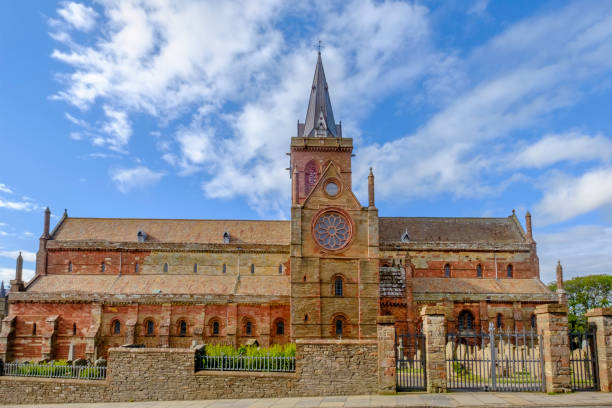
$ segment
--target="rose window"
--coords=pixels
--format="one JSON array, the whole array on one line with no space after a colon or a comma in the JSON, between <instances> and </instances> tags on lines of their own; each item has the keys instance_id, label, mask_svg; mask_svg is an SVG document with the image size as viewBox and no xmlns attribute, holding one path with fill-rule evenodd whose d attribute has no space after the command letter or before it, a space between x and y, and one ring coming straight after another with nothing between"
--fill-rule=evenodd
<instances>
[{"instance_id":1,"label":"rose window","mask_svg":"<svg viewBox=\"0 0 612 408\"><path fill-rule=\"evenodd\" d=\"M348 244L351 236L351 226L348 220L342 215L336 212L330 212L322 215L318 218L314 226L314 237L317 243L327 250L337 250L342 248Z\"/></svg>"}]
</instances>

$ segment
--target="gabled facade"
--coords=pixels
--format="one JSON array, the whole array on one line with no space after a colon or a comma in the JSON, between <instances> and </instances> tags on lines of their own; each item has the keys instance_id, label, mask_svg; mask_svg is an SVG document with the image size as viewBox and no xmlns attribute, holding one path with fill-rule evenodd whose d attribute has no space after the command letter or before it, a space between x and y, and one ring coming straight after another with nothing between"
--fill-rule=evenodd
<instances>
[{"instance_id":1,"label":"gabled facade","mask_svg":"<svg viewBox=\"0 0 612 408\"><path fill-rule=\"evenodd\" d=\"M51 359L95 358L105 356L109 347L137 343L152 347L186 347L194 343L219 343L242 344L256 338L261 345L290 342L298 338L375 338L378 315L395 315L398 328L419 331L419 309L428 304L446 305L449 331L487 329L489 322L507 328L521 328L533 324L532 313L536 304L558 301L539 279L539 263L531 230L531 217L527 215L525 232L515 214L504 218L441 218L379 217L374 198L374 176L371 169L368 179L368 203L360 203L353 193L351 163L353 140L343 137L341 124L335 123L329 91L319 53L305 123L298 123L297 136L290 139L291 177L291 220L285 221L72 218L65 213L55 228L50 232L50 211L46 211L34 278L28 284L22 281L20 260L9 296L10 309L0 332L0 356L4 361Z\"/></svg>"}]
</instances>

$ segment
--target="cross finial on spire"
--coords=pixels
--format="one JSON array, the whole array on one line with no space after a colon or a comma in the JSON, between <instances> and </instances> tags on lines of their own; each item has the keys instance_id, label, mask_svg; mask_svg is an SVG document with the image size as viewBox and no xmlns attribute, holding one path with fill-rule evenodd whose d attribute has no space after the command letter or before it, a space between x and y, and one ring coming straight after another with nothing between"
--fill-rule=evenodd
<instances>
[{"instance_id":1,"label":"cross finial on spire","mask_svg":"<svg viewBox=\"0 0 612 408\"><path fill-rule=\"evenodd\" d=\"M317 44L318 51L319 56L321 53L322 45L322 41L320 40L318 40L318 46Z\"/></svg>"}]
</instances>

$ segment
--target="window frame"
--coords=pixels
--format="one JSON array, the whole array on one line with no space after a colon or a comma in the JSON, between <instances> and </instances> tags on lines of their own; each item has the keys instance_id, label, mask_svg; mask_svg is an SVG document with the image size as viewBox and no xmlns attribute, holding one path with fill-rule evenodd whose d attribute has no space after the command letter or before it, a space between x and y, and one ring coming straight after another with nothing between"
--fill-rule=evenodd
<instances>
[{"instance_id":1,"label":"window frame","mask_svg":"<svg viewBox=\"0 0 612 408\"><path fill-rule=\"evenodd\" d=\"M459 313L458 318L458 331L469 330L475 330L475 316L470 310L464 309Z\"/></svg>"},{"instance_id":2,"label":"window frame","mask_svg":"<svg viewBox=\"0 0 612 408\"><path fill-rule=\"evenodd\" d=\"M275 332L276 336L284 336L285 334L285 323L283 319L277 319L275 323ZM279 329L280 327L280 331Z\"/></svg>"},{"instance_id":3,"label":"window frame","mask_svg":"<svg viewBox=\"0 0 612 408\"><path fill-rule=\"evenodd\" d=\"M118 319L113 319L111 323L111 335L115 336L117 335L121 335L121 327L122 325L120 320Z\"/></svg>"},{"instance_id":4,"label":"window frame","mask_svg":"<svg viewBox=\"0 0 612 408\"><path fill-rule=\"evenodd\" d=\"M444 272L444 277L450 278L451 276L451 267L449 263L446 263L443 268Z\"/></svg>"},{"instance_id":5,"label":"window frame","mask_svg":"<svg viewBox=\"0 0 612 408\"><path fill-rule=\"evenodd\" d=\"M483 276L483 271L482 264L479 263L476 268L477 277L482 278Z\"/></svg>"},{"instance_id":6,"label":"window frame","mask_svg":"<svg viewBox=\"0 0 612 408\"><path fill-rule=\"evenodd\" d=\"M181 337L187 337L188 335L188 328L187 321L184 319L179 319L177 323L177 328L178 336Z\"/></svg>"},{"instance_id":7,"label":"window frame","mask_svg":"<svg viewBox=\"0 0 612 408\"><path fill-rule=\"evenodd\" d=\"M340 275L337 275L334 277L333 290L334 297L343 297L345 296L344 291L345 281L344 277Z\"/></svg>"},{"instance_id":8,"label":"window frame","mask_svg":"<svg viewBox=\"0 0 612 408\"><path fill-rule=\"evenodd\" d=\"M508 264L506 271L506 277L509 278L513 278L513 275L514 269L512 264Z\"/></svg>"}]
</instances>

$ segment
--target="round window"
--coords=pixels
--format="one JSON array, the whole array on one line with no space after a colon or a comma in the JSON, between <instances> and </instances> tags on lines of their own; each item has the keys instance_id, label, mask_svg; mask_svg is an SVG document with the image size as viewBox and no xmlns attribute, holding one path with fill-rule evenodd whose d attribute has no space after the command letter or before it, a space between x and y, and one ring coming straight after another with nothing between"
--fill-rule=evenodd
<instances>
[{"instance_id":1,"label":"round window","mask_svg":"<svg viewBox=\"0 0 612 408\"><path fill-rule=\"evenodd\" d=\"M313 230L314 237L317 243L324 248L330 250L338 250L344 248L350 241L352 231L350 222L341 214L335 211L333 212L327 212L321 215L315 222Z\"/></svg>"},{"instance_id":2,"label":"round window","mask_svg":"<svg viewBox=\"0 0 612 408\"><path fill-rule=\"evenodd\" d=\"M332 181L329 181L325 186L325 191L328 195L333 196L337 195L339 191L339 187L337 183Z\"/></svg>"}]
</instances>

